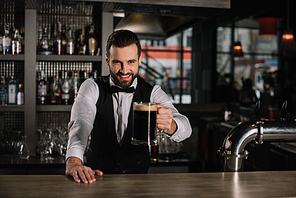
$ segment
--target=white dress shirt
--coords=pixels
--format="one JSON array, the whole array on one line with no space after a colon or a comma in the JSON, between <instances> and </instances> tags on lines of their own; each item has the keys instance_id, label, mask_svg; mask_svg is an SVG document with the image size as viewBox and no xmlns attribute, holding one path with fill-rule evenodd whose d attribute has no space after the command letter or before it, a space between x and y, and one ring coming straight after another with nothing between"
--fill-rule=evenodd
<instances>
[{"instance_id":1,"label":"white dress shirt","mask_svg":"<svg viewBox=\"0 0 296 198\"><path fill-rule=\"evenodd\" d=\"M87 145L88 137L92 131L97 109L96 104L99 97L99 87L92 77L83 82L79 89L78 95L72 107L70 121L68 125L69 133L69 138L67 150L66 159L72 156L80 158L83 162L84 153ZM172 136L168 136L173 140L177 142L182 141L187 138L191 136L192 130L189 121L186 117L180 114L176 108L175 108L165 92L161 88L160 86L156 85L153 88L150 98L150 102L160 103L166 108L170 108L173 114L173 118L177 125L177 130ZM125 130L127 129L129 112L131 103L134 93L119 92L113 94L114 117L115 123L115 127L119 140L123 137ZM121 127L118 127L118 106L121 102L121 110L122 118ZM130 87L136 88L137 84L137 77ZM116 86L113 82L110 76L110 86ZM121 131L118 131L118 128L121 128Z\"/></svg>"}]
</instances>

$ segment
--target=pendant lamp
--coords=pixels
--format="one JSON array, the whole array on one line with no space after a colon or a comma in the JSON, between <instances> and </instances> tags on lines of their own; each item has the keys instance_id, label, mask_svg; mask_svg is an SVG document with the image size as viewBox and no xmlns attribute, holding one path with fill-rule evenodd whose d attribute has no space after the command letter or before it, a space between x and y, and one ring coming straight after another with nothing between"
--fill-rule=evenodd
<instances>
[{"instance_id":1,"label":"pendant lamp","mask_svg":"<svg viewBox=\"0 0 296 198\"><path fill-rule=\"evenodd\" d=\"M278 21L282 20L280 18L272 17L261 17L263 18L258 18L254 20L259 22L259 36L277 36L277 31Z\"/></svg>"},{"instance_id":2,"label":"pendant lamp","mask_svg":"<svg viewBox=\"0 0 296 198\"><path fill-rule=\"evenodd\" d=\"M293 50L295 48L295 44L294 37L292 29L289 29L289 0L288 0L287 11L287 29L285 29L282 36L281 47L282 50Z\"/></svg>"},{"instance_id":3,"label":"pendant lamp","mask_svg":"<svg viewBox=\"0 0 296 198\"><path fill-rule=\"evenodd\" d=\"M233 57L243 57L243 52L241 42L239 41L235 41L237 42L234 42L233 51ZM237 39L239 40L239 31L237 27Z\"/></svg>"},{"instance_id":4,"label":"pendant lamp","mask_svg":"<svg viewBox=\"0 0 296 198\"><path fill-rule=\"evenodd\" d=\"M242 46L240 41L238 41L234 43L233 52L233 56L236 57L243 57L243 55Z\"/></svg>"}]
</instances>

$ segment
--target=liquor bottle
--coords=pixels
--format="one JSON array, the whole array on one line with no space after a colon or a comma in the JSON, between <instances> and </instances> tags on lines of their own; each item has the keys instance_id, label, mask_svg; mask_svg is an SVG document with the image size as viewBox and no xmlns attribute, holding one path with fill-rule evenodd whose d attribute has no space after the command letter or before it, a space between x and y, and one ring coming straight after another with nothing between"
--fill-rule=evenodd
<instances>
[{"instance_id":1,"label":"liquor bottle","mask_svg":"<svg viewBox=\"0 0 296 198\"><path fill-rule=\"evenodd\" d=\"M62 27L62 54L66 54L67 42L66 30L66 26L64 24Z\"/></svg>"},{"instance_id":2,"label":"liquor bottle","mask_svg":"<svg viewBox=\"0 0 296 198\"><path fill-rule=\"evenodd\" d=\"M0 24L0 54L3 54L2 49L3 51L3 28L2 30L3 24Z\"/></svg>"},{"instance_id":3,"label":"liquor bottle","mask_svg":"<svg viewBox=\"0 0 296 198\"><path fill-rule=\"evenodd\" d=\"M47 80L45 78L44 70L41 70L41 76L39 80L38 79L37 92L37 104L42 105L48 104L47 103Z\"/></svg>"},{"instance_id":4,"label":"liquor bottle","mask_svg":"<svg viewBox=\"0 0 296 198\"><path fill-rule=\"evenodd\" d=\"M6 105L6 94L7 96L6 92L5 77L3 76L1 76L0 93L0 105Z\"/></svg>"},{"instance_id":5,"label":"liquor bottle","mask_svg":"<svg viewBox=\"0 0 296 198\"><path fill-rule=\"evenodd\" d=\"M84 28L81 28L80 40L79 47L78 55L85 55L86 53L86 43L84 41Z\"/></svg>"},{"instance_id":6,"label":"liquor bottle","mask_svg":"<svg viewBox=\"0 0 296 198\"><path fill-rule=\"evenodd\" d=\"M19 36L19 30L17 29L15 29L13 35L13 37L11 41L11 54L15 55L16 54L21 54L21 42Z\"/></svg>"},{"instance_id":7,"label":"liquor bottle","mask_svg":"<svg viewBox=\"0 0 296 198\"><path fill-rule=\"evenodd\" d=\"M5 25L5 29L2 43L3 49L3 54L9 54L11 45L11 38L9 34L9 23L6 23Z\"/></svg>"},{"instance_id":8,"label":"liquor bottle","mask_svg":"<svg viewBox=\"0 0 296 198\"><path fill-rule=\"evenodd\" d=\"M88 54L92 56L96 55L95 54L95 53L97 46L97 42L94 35L94 26L93 23L90 27L90 29L88 39Z\"/></svg>"},{"instance_id":9,"label":"liquor bottle","mask_svg":"<svg viewBox=\"0 0 296 198\"><path fill-rule=\"evenodd\" d=\"M76 98L78 94L79 84L79 78L77 70L75 70L74 73L73 81L72 83L73 87L72 91L73 95L72 93L73 97L72 95L73 99L73 103Z\"/></svg>"},{"instance_id":10,"label":"liquor bottle","mask_svg":"<svg viewBox=\"0 0 296 198\"><path fill-rule=\"evenodd\" d=\"M19 84L19 90L17 96L17 105L23 105L24 103L24 97L23 88L23 84Z\"/></svg>"},{"instance_id":11,"label":"liquor bottle","mask_svg":"<svg viewBox=\"0 0 296 198\"><path fill-rule=\"evenodd\" d=\"M9 81L7 89L8 89L7 92L8 90L7 98L8 96L7 101L8 105L15 105L17 104L17 100L18 86L16 81L14 77L15 76L11 76L11 80Z\"/></svg>"},{"instance_id":12,"label":"liquor bottle","mask_svg":"<svg viewBox=\"0 0 296 198\"><path fill-rule=\"evenodd\" d=\"M19 38L21 46L21 54L24 54L24 39L25 34L24 30L25 32L24 27L25 26L21 25L20 34Z\"/></svg>"},{"instance_id":13,"label":"liquor bottle","mask_svg":"<svg viewBox=\"0 0 296 198\"><path fill-rule=\"evenodd\" d=\"M87 70L84 70L83 73L83 75L81 75L79 83L79 87L88 77L87 72Z\"/></svg>"},{"instance_id":14,"label":"liquor bottle","mask_svg":"<svg viewBox=\"0 0 296 198\"><path fill-rule=\"evenodd\" d=\"M38 54L43 55L50 55L52 54L52 50L50 45L49 42L47 31L47 28L44 28L43 33L43 35L39 43L38 47L37 51L38 49Z\"/></svg>"},{"instance_id":15,"label":"liquor bottle","mask_svg":"<svg viewBox=\"0 0 296 198\"><path fill-rule=\"evenodd\" d=\"M49 100L50 104L56 105L61 103L60 99L59 86L55 76L50 79L49 96Z\"/></svg>"},{"instance_id":16,"label":"liquor bottle","mask_svg":"<svg viewBox=\"0 0 296 198\"><path fill-rule=\"evenodd\" d=\"M69 105L70 96L70 92L71 88L70 82L68 78L68 73L69 72L65 71L65 76L61 83L60 88L61 92L61 96L62 104L67 105Z\"/></svg>"},{"instance_id":17,"label":"liquor bottle","mask_svg":"<svg viewBox=\"0 0 296 198\"><path fill-rule=\"evenodd\" d=\"M93 73L93 79L97 79L97 70L94 70Z\"/></svg>"},{"instance_id":18,"label":"liquor bottle","mask_svg":"<svg viewBox=\"0 0 296 198\"><path fill-rule=\"evenodd\" d=\"M74 53L74 40L72 36L72 27L70 23L69 26L68 34L67 43L67 54L69 55L73 55Z\"/></svg>"},{"instance_id":19,"label":"liquor bottle","mask_svg":"<svg viewBox=\"0 0 296 198\"><path fill-rule=\"evenodd\" d=\"M62 54L63 47L62 40L63 40L61 32L61 24L59 21L57 24L57 35L54 40L54 50L55 54L60 55Z\"/></svg>"},{"instance_id":20,"label":"liquor bottle","mask_svg":"<svg viewBox=\"0 0 296 198\"><path fill-rule=\"evenodd\" d=\"M81 29L77 29L79 30L76 30L75 35L75 54L78 55L79 53L80 39L80 35Z\"/></svg>"}]
</instances>

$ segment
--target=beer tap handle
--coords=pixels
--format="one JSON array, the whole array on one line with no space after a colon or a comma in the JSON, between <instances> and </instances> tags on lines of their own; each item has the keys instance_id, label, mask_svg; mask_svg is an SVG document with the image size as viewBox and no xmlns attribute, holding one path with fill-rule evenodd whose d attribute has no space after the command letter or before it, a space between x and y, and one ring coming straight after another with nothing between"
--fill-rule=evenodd
<instances>
[{"instance_id":1,"label":"beer tap handle","mask_svg":"<svg viewBox=\"0 0 296 198\"><path fill-rule=\"evenodd\" d=\"M258 100L255 105L254 109L254 113L252 117L251 116L250 120L260 120L260 116L261 106L260 100Z\"/></svg>"},{"instance_id":2,"label":"beer tap handle","mask_svg":"<svg viewBox=\"0 0 296 198\"><path fill-rule=\"evenodd\" d=\"M254 111L254 115L258 117L259 119L260 115L261 107L261 103L259 99L256 103Z\"/></svg>"},{"instance_id":3,"label":"beer tap handle","mask_svg":"<svg viewBox=\"0 0 296 198\"><path fill-rule=\"evenodd\" d=\"M287 117L287 100L282 104L281 111L281 121L286 121Z\"/></svg>"}]
</instances>

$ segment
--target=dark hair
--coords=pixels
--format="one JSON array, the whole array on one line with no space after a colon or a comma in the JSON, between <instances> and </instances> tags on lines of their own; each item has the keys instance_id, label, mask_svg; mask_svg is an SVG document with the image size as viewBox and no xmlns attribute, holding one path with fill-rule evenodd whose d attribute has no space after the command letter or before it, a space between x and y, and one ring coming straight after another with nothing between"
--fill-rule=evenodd
<instances>
[{"instance_id":1,"label":"dark hair","mask_svg":"<svg viewBox=\"0 0 296 198\"><path fill-rule=\"evenodd\" d=\"M110 49L112 45L116 47L126 47L131 45L132 44L136 44L136 45L138 49L138 58L140 57L141 53L141 46L138 39L137 35L131 31L127 30L117 30L110 35L107 41L106 48L106 52L108 59L110 56Z\"/></svg>"}]
</instances>

